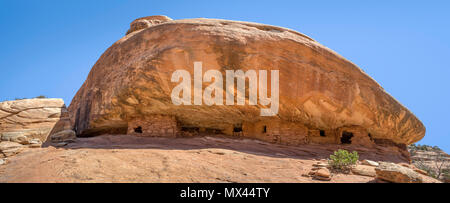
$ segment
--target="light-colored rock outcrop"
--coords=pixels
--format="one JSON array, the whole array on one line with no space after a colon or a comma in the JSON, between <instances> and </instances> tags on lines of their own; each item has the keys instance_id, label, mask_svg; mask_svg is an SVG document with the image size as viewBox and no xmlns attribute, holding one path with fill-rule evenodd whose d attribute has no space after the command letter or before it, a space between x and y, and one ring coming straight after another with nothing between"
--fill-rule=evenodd
<instances>
[{"instance_id":1,"label":"light-colored rock outcrop","mask_svg":"<svg viewBox=\"0 0 450 203\"><path fill-rule=\"evenodd\" d=\"M0 142L0 158L9 157L14 155L22 151L24 146L24 145L14 142L6 141L2 141L4 142Z\"/></svg>"},{"instance_id":2,"label":"light-colored rock outcrop","mask_svg":"<svg viewBox=\"0 0 450 203\"><path fill-rule=\"evenodd\" d=\"M351 170L353 174L365 176L374 177L376 176L375 168L374 166L362 165L357 165L353 167L352 168Z\"/></svg>"},{"instance_id":3,"label":"light-colored rock outcrop","mask_svg":"<svg viewBox=\"0 0 450 203\"><path fill-rule=\"evenodd\" d=\"M158 116L177 124L174 134L183 134L220 133L250 137L270 142L287 144L326 143L334 144L349 143L370 147L376 144L389 144L401 147L419 140L425 135L425 127L414 115L391 96L374 80L355 65L336 53L301 33L285 28L255 23L210 19L171 20L160 16L139 19L132 23L127 35L112 45L100 58L92 69L87 79L75 96L69 108L72 123L78 135L85 136L113 133L123 134L130 132L153 134L157 130L164 131L163 136L172 136L172 125L162 127L137 126ZM252 106L206 105L175 106L170 97L172 89L179 83L171 83L171 74L177 70L186 70L193 76L193 66L196 61L203 62L203 71L218 70L224 75L226 70L279 70L280 84L280 105L278 115L271 117L260 117L261 105ZM204 83L203 88L210 84Z\"/></svg>"},{"instance_id":4,"label":"light-colored rock outcrop","mask_svg":"<svg viewBox=\"0 0 450 203\"><path fill-rule=\"evenodd\" d=\"M0 144L9 145L12 143L17 143L32 148L41 147L42 143L46 142L49 135L64 131L71 131L72 128L70 122L68 112L62 99L25 99L21 100L0 102ZM3 154L10 156L20 152L22 147L14 147L13 149L3 150Z\"/></svg>"},{"instance_id":5,"label":"light-colored rock outcrop","mask_svg":"<svg viewBox=\"0 0 450 203\"><path fill-rule=\"evenodd\" d=\"M377 179L381 179L381 180L393 183L437 183L441 182L437 180L419 173L410 168L393 163L385 162L381 162L378 164L380 164L376 169L375 167L376 175Z\"/></svg>"},{"instance_id":6,"label":"light-colored rock outcrop","mask_svg":"<svg viewBox=\"0 0 450 203\"><path fill-rule=\"evenodd\" d=\"M364 160L360 162L364 165L377 167L378 165L379 167L379 163L374 161L368 160L364 159L366 160Z\"/></svg>"},{"instance_id":7,"label":"light-colored rock outcrop","mask_svg":"<svg viewBox=\"0 0 450 203\"><path fill-rule=\"evenodd\" d=\"M420 183L422 182L422 178L415 172L412 169L392 163L385 162L381 162L379 166L374 170L376 170L377 178L381 179L385 181L396 183Z\"/></svg>"},{"instance_id":8,"label":"light-colored rock outcrop","mask_svg":"<svg viewBox=\"0 0 450 203\"><path fill-rule=\"evenodd\" d=\"M25 99L21 100L0 102L0 136L2 141L11 141L25 144L29 144L30 139L38 139L42 141L45 141L52 130L54 130L55 124L59 122L63 114L67 112L63 99ZM70 122L68 122L69 126Z\"/></svg>"}]
</instances>

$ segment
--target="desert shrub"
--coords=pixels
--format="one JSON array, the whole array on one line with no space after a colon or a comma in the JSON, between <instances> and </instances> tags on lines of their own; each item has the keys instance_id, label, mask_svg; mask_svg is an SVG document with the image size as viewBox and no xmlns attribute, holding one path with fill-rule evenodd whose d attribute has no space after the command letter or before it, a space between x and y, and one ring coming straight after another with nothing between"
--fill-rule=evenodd
<instances>
[{"instance_id":1,"label":"desert shrub","mask_svg":"<svg viewBox=\"0 0 450 203\"><path fill-rule=\"evenodd\" d=\"M408 149L412 151L416 150L417 152L417 150L426 151L442 151L442 149L441 149L437 146L424 145L416 144L418 145L412 144L408 146Z\"/></svg>"},{"instance_id":2,"label":"desert shrub","mask_svg":"<svg viewBox=\"0 0 450 203\"><path fill-rule=\"evenodd\" d=\"M44 95L41 95L34 98L40 99L43 99L48 98Z\"/></svg>"},{"instance_id":3,"label":"desert shrub","mask_svg":"<svg viewBox=\"0 0 450 203\"><path fill-rule=\"evenodd\" d=\"M438 146L434 146L432 147L434 151L442 151Z\"/></svg>"},{"instance_id":4,"label":"desert shrub","mask_svg":"<svg viewBox=\"0 0 450 203\"><path fill-rule=\"evenodd\" d=\"M355 165L359 158L358 152L354 151L351 153L346 150L339 149L339 150L334 152L334 155L330 155L329 164L333 169L344 171L349 171L353 165Z\"/></svg>"}]
</instances>

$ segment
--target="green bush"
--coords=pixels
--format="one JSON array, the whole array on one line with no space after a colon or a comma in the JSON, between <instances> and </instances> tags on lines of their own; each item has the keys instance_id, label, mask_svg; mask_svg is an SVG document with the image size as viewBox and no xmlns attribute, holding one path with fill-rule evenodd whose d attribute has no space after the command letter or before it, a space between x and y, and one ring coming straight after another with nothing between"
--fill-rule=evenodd
<instances>
[{"instance_id":1,"label":"green bush","mask_svg":"<svg viewBox=\"0 0 450 203\"><path fill-rule=\"evenodd\" d=\"M351 153L346 150L340 150L342 149L339 150L334 152L334 155L330 155L329 164L333 169L342 170L342 171L346 171L350 170L353 165L355 165L359 158L358 152L354 151Z\"/></svg>"},{"instance_id":2,"label":"green bush","mask_svg":"<svg viewBox=\"0 0 450 203\"><path fill-rule=\"evenodd\" d=\"M44 95L41 95L34 98L40 99L43 99L48 98Z\"/></svg>"},{"instance_id":3,"label":"green bush","mask_svg":"<svg viewBox=\"0 0 450 203\"><path fill-rule=\"evenodd\" d=\"M408 149L412 151L416 150L427 151L443 151L437 146L424 145L416 144L418 145L412 144L408 146Z\"/></svg>"}]
</instances>

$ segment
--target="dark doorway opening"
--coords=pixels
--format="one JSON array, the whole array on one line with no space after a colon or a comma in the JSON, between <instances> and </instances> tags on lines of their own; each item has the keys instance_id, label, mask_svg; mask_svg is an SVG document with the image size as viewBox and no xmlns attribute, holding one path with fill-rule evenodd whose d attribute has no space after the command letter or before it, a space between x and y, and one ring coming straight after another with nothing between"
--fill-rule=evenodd
<instances>
[{"instance_id":1,"label":"dark doorway opening","mask_svg":"<svg viewBox=\"0 0 450 203\"><path fill-rule=\"evenodd\" d=\"M137 133L141 133L139 134L143 133L142 127L140 126L136 127L138 128L134 128L134 132Z\"/></svg>"},{"instance_id":2,"label":"dark doorway opening","mask_svg":"<svg viewBox=\"0 0 450 203\"><path fill-rule=\"evenodd\" d=\"M267 126L263 126L263 133L267 133Z\"/></svg>"},{"instance_id":3,"label":"dark doorway opening","mask_svg":"<svg viewBox=\"0 0 450 203\"><path fill-rule=\"evenodd\" d=\"M233 136L242 136L243 134L243 130L241 126L235 126L233 129Z\"/></svg>"},{"instance_id":4,"label":"dark doorway opening","mask_svg":"<svg viewBox=\"0 0 450 203\"><path fill-rule=\"evenodd\" d=\"M351 140L353 136L353 133L344 131L342 134L341 140L341 144L351 144Z\"/></svg>"},{"instance_id":5,"label":"dark doorway opening","mask_svg":"<svg viewBox=\"0 0 450 203\"><path fill-rule=\"evenodd\" d=\"M325 136L325 131L324 130L320 130L320 135L321 137L325 137L326 135Z\"/></svg>"}]
</instances>

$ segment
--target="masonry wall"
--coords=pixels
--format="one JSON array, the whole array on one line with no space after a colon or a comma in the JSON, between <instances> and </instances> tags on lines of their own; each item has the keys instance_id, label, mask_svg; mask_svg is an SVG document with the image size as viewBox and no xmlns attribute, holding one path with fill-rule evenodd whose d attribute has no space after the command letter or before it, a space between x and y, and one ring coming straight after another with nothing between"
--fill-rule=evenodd
<instances>
[{"instance_id":1,"label":"masonry wall","mask_svg":"<svg viewBox=\"0 0 450 203\"><path fill-rule=\"evenodd\" d=\"M243 136L246 137L257 139L268 142L275 143L290 145L307 144L307 128L297 123L284 122L274 121L269 120L267 121L262 121L254 123L243 123Z\"/></svg>"},{"instance_id":2,"label":"masonry wall","mask_svg":"<svg viewBox=\"0 0 450 203\"><path fill-rule=\"evenodd\" d=\"M231 125L225 129L212 129L200 127L186 127L178 126L176 118L172 116L156 115L149 117L132 119L128 124L127 134L138 136L159 137L175 137L177 136L186 137L198 135L205 135L210 136L216 134L223 134L231 136L236 136L261 140L266 142L290 145L297 145L314 143L315 144L344 144L341 139L344 133L351 133L350 143L354 145L360 145L370 147L375 145L374 141L363 127L355 126L342 127L337 129L327 130L313 129L309 129L305 126L298 123L288 122L281 122L278 120L266 120L253 123L249 122L245 122L235 125ZM237 128L241 130L240 132L235 132Z\"/></svg>"},{"instance_id":3,"label":"masonry wall","mask_svg":"<svg viewBox=\"0 0 450 203\"><path fill-rule=\"evenodd\" d=\"M297 123L285 122L281 122L274 120L269 120L252 123L244 122L242 136L245 137L252 138L268 142L291 145L311 144L309 143L318 144L346 144L341 141L344 132L353 134L349 142L354 145L359 145L371 147L375 144L372 139L364 128L357 126L342 127L337 129L326 130L314 129L308 129L307 127ZM225 134L233 135L229 132Z\"/></svg>"},{"instance_id":4,"label":"masonry wall","mask_svg":"<svg viewBox=\"0 0 450 203\"><path fill-rule=\"evenodd\" d=\"M132 120L128 123L128 127L127 134L136 136L153 137L176 137L177 133L178 133L177 124L176 118L172 116L154 115L154 116L143 118L139 118Z\"/></svg>"},{"instance_id":5,"label":"masonry wall","mask_svg":"<svg viewBox=\"0 0 450 203\"><path fill-rule=\"evenodd\" d=\"M313 129L309 129L308 132L308 143L323 144L338 144L337 135L335 131L331 130L325 130ZM323 131L322 133L320 132Z\"/></svg>"}]
</instances>

